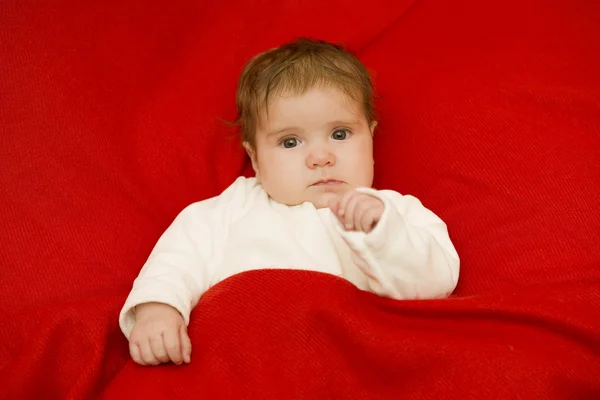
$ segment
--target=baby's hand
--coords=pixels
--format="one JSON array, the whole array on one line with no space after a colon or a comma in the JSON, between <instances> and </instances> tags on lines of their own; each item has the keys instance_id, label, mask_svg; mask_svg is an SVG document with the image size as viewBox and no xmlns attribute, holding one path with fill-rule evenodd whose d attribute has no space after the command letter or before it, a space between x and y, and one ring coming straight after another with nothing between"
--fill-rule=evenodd
<instances>
[{"instance_id":1,"label":"baby's hand","mask_svg":"<svg viewBox=\"0 0 600 400\"><path fill-rule=\"evenodd\" d=\"M176 309L168 305L160 303L146 303L136 306L136 321L131 333L129 341L130 353L134 361L141 365L156 365L170 361L176 364L189 363L191 355L191 342L189 338L183 317Z\"/></svg>"},{"instance_id":2,"label":"baby's hand","mask_svg":"<svg viewBox=\"0 0 600 400\"><path fill-rule=\"evenodd\" d=\"M338 218L347 231L361 231L367 233L373 230L381 218L384 211L384 203L379 199L370 195L353 190L347 192L340 198L333 199L329 203L329 208Z\"/></svg>"}]
</instances>

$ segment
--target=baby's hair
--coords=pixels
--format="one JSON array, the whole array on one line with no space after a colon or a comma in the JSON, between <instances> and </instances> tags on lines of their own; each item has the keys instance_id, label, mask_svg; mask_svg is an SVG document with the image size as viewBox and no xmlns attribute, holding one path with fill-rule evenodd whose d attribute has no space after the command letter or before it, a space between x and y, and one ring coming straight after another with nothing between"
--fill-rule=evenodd
<instances>
[{"instance_id":1,"label":"baby's hair","mask_svg":"<svg viewBox=\"0 0 600 400\"><path fill-rule=\"evenodd\" d=\"M363 106L364 113L369 125L375 120L375 112L373 103L374 93L372 82L366 67L352 54L340 45L318 40L302 38L261 53L250 60L245 66L239 79L236 97L237 117L234 124L240 127L242 141L254 146L255 135L262 112L267 112L270 96L290 93L295 95L302 94L315 87L326 88L334 88L342 91Z\"/></svg>"}]
</instances>

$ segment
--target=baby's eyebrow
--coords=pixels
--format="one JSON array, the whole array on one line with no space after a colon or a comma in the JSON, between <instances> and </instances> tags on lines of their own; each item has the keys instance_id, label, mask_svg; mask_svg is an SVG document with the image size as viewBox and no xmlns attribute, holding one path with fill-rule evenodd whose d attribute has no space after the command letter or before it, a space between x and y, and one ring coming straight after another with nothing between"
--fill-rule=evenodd
<instances>
[{"instance_id":1,"label":"baby's eyebrow","mask_svg":"<svg viewBox=\"0 0 600 400\"><path fill-rule=\"evenodd\" d=\"M352 120L336 120L329 123L328 122L328 126L332 127L345 126L355 126L359 125L358 121Z\"/></svg>"},{"instance_id":2,"label":"baby's eyebrow","mask_svg":"<svg viewBox=\"0 0 600 400\"><path fill-rule=\"evenodd\" d=\"M277 136L285 133L292 132L296 132L302 130L298 127L297 127L291 126L293 127L286 127L272 131L267 134L267 137Z\"/></svg>"},{"instance_id":3,"label":"baby's eyebrow","mask_svg":"<svg viewBox=\"0 0 600 400\"><path fill-rule=\"evenodd\" d=\"M355 127L359 125L359 122L355 120L336 120L326 123L325 127L328 129L332 129L338 127ZM275 136L279 136L286 133L299 132L303 131L303 129L299 127L295 126L291 126L273 130L267 133L267 139Z\"/></svg>"}]
</instances>

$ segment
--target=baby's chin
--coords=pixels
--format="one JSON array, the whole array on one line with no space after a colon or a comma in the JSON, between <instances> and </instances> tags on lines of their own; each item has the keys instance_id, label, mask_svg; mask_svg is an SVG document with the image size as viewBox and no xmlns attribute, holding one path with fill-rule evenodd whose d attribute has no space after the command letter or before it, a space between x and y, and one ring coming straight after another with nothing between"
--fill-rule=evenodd
<instances>
[{"instance_id":1,"label":"baby's chin","mask_svg":"<svg viewBox=\"0 0 600 400\"><path fill-rule=\"evenodd\" d=\"M313 198L309 199L308 201L313 204L315 208L320 209L329 207L330 201L340 196L336 193L330 192L326 192L313 197Z\"/></svg>"},{"instance_id":2,"label":"baby's chin","mask_svg":"<svg viewBox=\"0 0 600 400\"><path fill-rule=\"evenodd\" d=\"M330 193L321 193L317 195L310 196L299 198L293 199L289 199L278 198L275 196L269 196L274 200L279 203L291 207L300 206L304 204L309 203L313 205L317 209L328 208L330 200L335 198L338 196L334 193L328 192Z\"/></svg>"}]
</instances>

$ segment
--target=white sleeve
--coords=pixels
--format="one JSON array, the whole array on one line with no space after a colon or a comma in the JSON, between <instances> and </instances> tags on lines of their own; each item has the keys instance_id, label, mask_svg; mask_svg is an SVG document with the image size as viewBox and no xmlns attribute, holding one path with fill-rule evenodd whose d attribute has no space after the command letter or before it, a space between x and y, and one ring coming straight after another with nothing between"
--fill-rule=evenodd
<instances>
[{"instance_id":1,"label":"white sleeve","mask_svg":"<svg viewBox=\"0 0 600 400\"><path fill-rule=\"evenodd\" d=\"M243 179L239 179L219 196L189 205L179 214L157 242L150 255L134 282L133 287L120 313L119 320L120 328L128 339L135 322L134 306L148 302L158 302L170 305L180 312L187 326L191 311L198 302L200 298L208 289L214 273L212 259L216 248L225 241L229 224L232 217L231 209L241 210L249 186ZM235 203L239 207L231 207Z\"/></svg>"},{"instance_id":2,"label":"white sleeve","mask_svg":"<svg viewBox=\"0 0 600 400\"><path fill-rule=\"evenodd\" d=\"M378 295L399 299L427 299L448 297L456 287L459 274L459 257L450 239L445 223L431 211L424 207L417 198L387 190L378 191L370 188L356 189L378 198L384 202L384 212L378 224L369 234L345 231L340 222L335 223L338 231L351 249L354 262L366 277L370 290Z\"/></svg>"}]
</instances>

